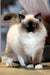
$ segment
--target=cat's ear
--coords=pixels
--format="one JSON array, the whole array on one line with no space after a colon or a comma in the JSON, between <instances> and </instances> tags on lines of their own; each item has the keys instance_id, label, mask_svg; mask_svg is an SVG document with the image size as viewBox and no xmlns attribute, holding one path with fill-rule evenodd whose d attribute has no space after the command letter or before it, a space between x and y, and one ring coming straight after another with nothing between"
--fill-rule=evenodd
<instances>
[{"instance_id":1,"label":"cat's ear","mask_svg":"<svg viewBox=\"0 0 50 75\"><path fill-rule=\"evenodd\" d=\"M25 15L19 14L18 15L20 19L20 23L25 17Z\"/></svg>"},{"instance_id":2,"label":"cat's ear","mask_svg":"<svg viewBox=\"0 0 50 75\"><path fill-rule=\"evenodd\" d=\"M9 20L13 17L16 17L18 15L13 13L9 13L5 15L4 14L3 20L6 20L4 21Z\"/></svg>"},{"instance_id":3,"label":"cat's ear","mask_svg":"<svg viewBox=\"0 0 50 75\"><path fill-rule=\"evenodd\" d=\"M41 20L41 13L39 13L34 16L37 20L38 18L40 22Z\"/></svg>"}]
</instances>

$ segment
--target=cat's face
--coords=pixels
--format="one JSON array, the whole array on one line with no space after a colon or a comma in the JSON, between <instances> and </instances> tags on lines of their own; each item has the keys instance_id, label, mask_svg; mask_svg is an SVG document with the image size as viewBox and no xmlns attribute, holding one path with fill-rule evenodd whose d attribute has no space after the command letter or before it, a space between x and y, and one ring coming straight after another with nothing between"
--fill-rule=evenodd
<instances>
[{"instance_id":1,"label":"cat's face","mask_svg":"<svg viewBox=\"0 0 50 75\"><path fill-rule=\"evenodd\" d=\"M40 18L37 19L36 16L33 16L33 15L27 15L22 17L22 15L20 16L21 20L20 23L21 23L21 28L23 31L26 31L26 32L36 32L37 30L39 30L40 27ZM22 18L21 17L22 17Z\"/></svg>"}]
</instances>

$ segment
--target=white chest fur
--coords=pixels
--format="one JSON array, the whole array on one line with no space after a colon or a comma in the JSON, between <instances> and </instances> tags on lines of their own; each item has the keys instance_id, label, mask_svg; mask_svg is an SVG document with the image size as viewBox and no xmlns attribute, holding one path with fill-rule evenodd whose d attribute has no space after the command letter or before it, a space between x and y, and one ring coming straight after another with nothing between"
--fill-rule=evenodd
<instances>
[{"instance_id":1,"label":"white chest fur","mask_svg":"<svg viewBox=\"0 0 50 75\"><path fill-rule=\"evenodd\" d=\"M22 45L24 50L26 54L32 56L32 54L34 54L37 49L41 47L44 45L40 42L42 41L41 36L37 35L38 34L34 35L31 31L28 35L22 35L22 37L20 37L20 39L21 45ZM41 43L41 46L40 45Z\"/></svg>"}]
</instances>

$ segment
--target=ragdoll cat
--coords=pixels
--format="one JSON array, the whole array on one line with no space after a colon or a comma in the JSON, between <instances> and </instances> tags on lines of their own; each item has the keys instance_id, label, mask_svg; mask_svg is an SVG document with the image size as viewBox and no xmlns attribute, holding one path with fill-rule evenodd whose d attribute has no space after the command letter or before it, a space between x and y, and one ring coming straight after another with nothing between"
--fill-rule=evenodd
<instances>
[{"instance_id":1,"label":"ragdoll cat","mask_svg":"<svg viewBox=\"0 0 50 75\"><path fill-rule=\"evenodd\" d=\"M14 16L17 20L17 15L15 14L7 14L4 16L4 20L11 20L10 26L7 34L7 39L5 52L7 56L7 60L6 65L8 66L12 66L13 60L17 57L19 62L21 66L28 68L42 69L43 67L41 63L41 59L43 54L44 49L45 41L47 35L47 31L41 20L41 14L40 13L36 15L28 15L30 14L23 16L25 15L19 14L18 15L18 16L20 20L17 24L17 21L12 20L12 19Z\"/></svg>"}]
</instances>

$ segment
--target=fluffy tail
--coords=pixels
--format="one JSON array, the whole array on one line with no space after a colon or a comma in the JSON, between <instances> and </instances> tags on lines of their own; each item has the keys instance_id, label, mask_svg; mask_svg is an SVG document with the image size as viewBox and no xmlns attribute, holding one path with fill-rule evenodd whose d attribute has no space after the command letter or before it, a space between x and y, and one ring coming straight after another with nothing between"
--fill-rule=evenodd
<instances>
[{"instance_id":1,"label":"fluffy tail","mask_svg":"<svg viewBox=\"0 0 50 75\"><path fill-rule=\"evenodd\" d=\"M3 20L6 20L4 21L9 20L13 17L17 17L17 14L11 13L6 14L3 18Z\"/></svg>"}]
</instances>

